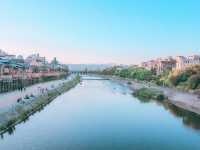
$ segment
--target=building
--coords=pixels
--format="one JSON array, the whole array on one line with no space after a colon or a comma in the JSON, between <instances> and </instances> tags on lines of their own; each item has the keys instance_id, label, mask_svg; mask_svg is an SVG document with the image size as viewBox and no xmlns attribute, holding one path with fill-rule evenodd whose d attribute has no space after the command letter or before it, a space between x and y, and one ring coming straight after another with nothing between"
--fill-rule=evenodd
<instances>
[{"instance_id":1,"label":"building","mask_svg":"<svg viewBox=\"0 0 200 150\"><path fill-rule=\"evenodd\" d=\"M25 59L25 62L29 67L28 71L29 73L34 72L36 73L39 72L46 70L44 71L48 70L45 68L48 68L45 58L46 57L42 57L38 54L33 54L29 56Z\"/></svg>"},{"instance_id":2,"label":"building","mask_svg":"<svg viewBox=\"0 0 200 150\"><path fill-rule=\"evenodd\" d=\"M4 59L9 60L16 58L16 56L15 55L11 55L7 53L1 49L0 50L0 59Z\"/></svg>"},{"instance_id":3,"label":"building","mask_svg":"<svg viewBox=\"0 0 200 150\"><path fill-rule=\"evenodd\" d=\"M154 71L158 76L160 74L167 70L171 70L174 69L179 70L183 70L192 65L196 65L200 64L200 55L193 55L191 56L186 56L188 57L182 56L178 56L175 58L171 57L165 58L160 58L153 60L148 61L146 62L142 62L140 66L146 69Z\"/></svg>"},{"instance_id":4,"label":"building","mask_svg":"<svg viewBox=\"0 0 200 150\"><path fill-rule=\"evenodd\" d=\"M157 75L159 75L164 72L167 71L169 71L176 67L176 60L172 59L166 59L164 60L158 60L156 65L156 69L155 67L156 71L155 69Z\"/></svg>"},{"instance_id":5,"label":"building","mask_svg":"<svg viewBox=\"0 0 200 150\"><path fill-rule=\"evenodd\" d=\"M157 60L149 60L151 61L143 62L141 63L141 67L142 67L148 70L156 70L157 66Z\"/></svg>"},{"instance_id":6,"label":"building","mask_svg":"<svg viewBox=\"0 0 200 150\"><path fill-rule=\"evenodd\" d=\"M155 74L159 75L165 71L171 70L176 67L176 60L171 57L169 57L164 59L160 58L156 59L157 60L152 60L145 62L141 63L141 67L146 68L144 69L150 70L154 72L155 72Z\"/></svg>"},{"instance_id":7,"label":"building","mask_svg":"<svg viewBox=\"0 0 200 150\"><path fill-rule=\"evenodd\" d=\"M45 62L45 57L42 57L38 54L31 54L33 55L28 56L25 61L27 63L31 66L37 67L41 67L41 66L45 65L46 61Z\"/></svg>"},{"instance_id":8,"label":"building","mask_svg":"<svg viewBox=\"0 0 200 150\"><path fill-rule=\"evenodd\" d=\"M0 77L2 78L4 76L8 76L9 74L10 78L13 76L11 76L13 72L14 68L15 69L14 65L15 66L12 62L12 60L16 58L16 57L15 55L11 55L0 49Z\"/></svg>"},{"instance_id":9,"label":"building","mask_svg":"<svg viewBox=\"0 0 200 150\"><path fill-rule=\"evenodd\" d=\"M0 81L4 80L9 81L13 80L14 79L27 79L45 77L57 77L61 75L66 75L67 72L68 74L68 66L59 63L56 58L50 63L47 62L45 58L46 57L42 57L38 54L35 54L28 56L25 60L22 55L18 55L17 57L14 55L7 54L7 53L0 49Z\"/></svg>"},{"instance_id":10,"label":"building","mask_svg":"<svg viewBox=\"0 0 200 150\"><path fill-rule=\"evenodd\" d=\"M195 55L186 57L182 56L177 56L176 59L176 69L179 70L183 70L188 67L192 65L195 65L200 64L200 56L198 55Z\"/></svg>"},{"instance_id":11,"label":"building","mask_svg":"<svg viewBox=\"0 0 200 150\"><path fill-rule=\"evenodd\" d=\"M182 56L177 56L176 59L176 68L177 70L181 70L185 68L188 63L189 63L186 57Z\"/></svg>"}]
</instances>

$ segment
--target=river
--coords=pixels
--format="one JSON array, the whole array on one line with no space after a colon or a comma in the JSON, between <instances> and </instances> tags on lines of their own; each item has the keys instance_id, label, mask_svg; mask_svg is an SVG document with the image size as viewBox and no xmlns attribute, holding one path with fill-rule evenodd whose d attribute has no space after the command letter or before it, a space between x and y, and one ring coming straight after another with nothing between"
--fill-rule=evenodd
<instances>
[{"instance_id":1,"label":"river","mask_svg":"<svg viewBox=\"0 0 200 150\"><path fill-rule=\"evenodd\" d=\"M190 112L185 111L167 103L161 103L154 101L144 100L140 100L132 96L131 92L126 86L118 84L112 81L104 80L84 80L83 82L68 92L58 97L41 111L36 113L23 123L19 124L13 129L1 136L0 143L0 150L148 150L200 150L200 116Z\"/></svg>"}]
</instances>

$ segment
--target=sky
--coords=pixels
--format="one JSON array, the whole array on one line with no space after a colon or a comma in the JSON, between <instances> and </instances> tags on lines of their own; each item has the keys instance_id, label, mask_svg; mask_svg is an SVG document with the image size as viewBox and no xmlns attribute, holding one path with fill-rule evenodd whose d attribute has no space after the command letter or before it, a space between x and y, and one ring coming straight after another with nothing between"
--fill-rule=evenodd
<instances>
[{"instance_id":1,"label":"sky","mask_svg":"<svg viewBox=\"0 0 200 150\"><path fill-rule=\"evenodd\" d=\"M63 63L107 63L130 64L136 64L143 61L159 57L200 54L200 0L2 0L0 3L0 48L12 54L21 54L24 56L34 53L39 53L44 56L49 60L55 57Z\"/></svg>"}]
</instances>

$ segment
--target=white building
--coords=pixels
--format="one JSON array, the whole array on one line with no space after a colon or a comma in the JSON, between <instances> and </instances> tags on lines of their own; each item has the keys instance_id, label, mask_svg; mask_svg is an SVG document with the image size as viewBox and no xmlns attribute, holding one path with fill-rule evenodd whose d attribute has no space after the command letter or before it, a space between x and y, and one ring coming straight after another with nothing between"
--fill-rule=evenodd
<instances>
[{"instance_id":1,"label":"white building","mask_svg":"<svg viewBox=\"0 0 200 150\"><path fill-rule=\"evenodd\" d=\"M11 55L7 53L1 49L0 50L0 59L5 59L9 60L17 58L16 57L15 55Z\"/></svg>"},{"instance_id":2,"label":"white building","mask_svg":"<svg viewBox=\"0 0 200 150\"><path fill-rule=\"evenodd\" d=\"M200 56L198 55L194 55L192 56L185 57L183 56L177 56L176 59L176 69L178 70L182 70L192 65L195 65L200 64Z\"/></svg>"},{"instance_id":3,"label":"white building","mask_svg":"<svg viewBox=\"0 0 200 150\"><path fill-rule=\"evenodd\" d=\"M157 75L159 75L165 71L171 70L176 67L176 60L171 57L167 57L169 58L160 58L153 60L152 60L145 62L142 63L141 66L148 70L154 71Z\"/></svg>"},{"instance_id":4,"label":"white building","mask_svg":"<svg viewBox=\"0 0 200 150\"><path fill-rule=\"evenodd\" d=\"M45 62L45 57L42 57L38 54L35 54L28 56L25 61L27 63L31 65L29 66L34 66L39 67L45 65L46 61Z\"/></svg>"}]
</instances>

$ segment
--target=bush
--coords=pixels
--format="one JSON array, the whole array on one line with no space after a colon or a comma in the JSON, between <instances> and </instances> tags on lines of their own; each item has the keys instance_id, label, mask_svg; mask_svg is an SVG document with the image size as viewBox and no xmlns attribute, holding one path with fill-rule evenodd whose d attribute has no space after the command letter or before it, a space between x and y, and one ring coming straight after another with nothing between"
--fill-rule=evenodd
<instances>
[{"instance_id":1,"label":"bush","mask_svg":"<svg viewBox=\"0 0 200 150\"><path fill-rule=\"evenodd\" d=\"M175 86L177 86L182 82L188 81L187 80L189 76L187 75L189 74L184 73L186 72L182 72L179 74L174 74L176 75L172 74L170 77L170 79L171 83Z\"/></svg>"},{"instance_id":2,"label":"bush","mask_svg":"<svg viewBox=\"0 0 200 150\"><path fill-rule=\"evenodd\" d=\"M200 86L200 65L193 65L195 66L191 66L182 71L172 71L170 75L169 76L169 82L174 86L180 89L188 90L192 89L193 90L198 89Z\"/></svg>"},{"instance_id":3,"label":"bush","mask_svg":"<svg viewBox=\"0 0 200 150\"><path fill-rule=\"evenodd\" d=\"M142 88L140 89L135 91L134 95L139 98L146 99L162 100L166 99L166 97L163 92L153 89L149 88Z\"/></svg>"},{"instance_id":4,"label":"bush","mask_svg":"<svg viewBox=\"0 0 200 150\"><path fill-rule=\"evenodd\" d=\"M9 127L13 125L17 120L18 119L14 118L10 120L9 120L6 125L6 127Z\"/></svg>"},{"instance_id":5,"label":"bush","mask_svg":"<svg viewBox=\"0 0 200 150\"><path fill-rule=\"evenodd\" d=\"M158 94L156 97L156 100L162 100L166 99L166 98L163 93L162 94Z\"/></svg>"},{"instance_id":6,"label":"bush","mask_svg":"<svg viewBox=\"0 0 200 150\"><path fill-rule=\"evenodd\" d=\"M114 75L124 78L128 78L140 80L150 81L155 79L156 78L153 73L152 71L139 67L133 67L117 69L117 66L116 66L114 67L113 67L106 69L102 71L102 74L107 75Z\"/></svg>"},{"instance_id":7,"label":"bush","mask_svg":"<svg viewBox=\"0 0 200 150\"><path fill-rule=\"evenodd\" d=\"M133 83L129 81L128 80L127 84L130 85Z\"/></svg>"},{"instance_id":8,"label":"bush","mask_svg":"<svg viewBox=\"0 0 200 150\"><path fill-rule=\"evenodd\" d=\"M190 77L188 82L190 90L191 89L195 89L199 86L200 82L200 74L196 74L198 75L193 75Z\"/></svg>"}]
</instances>

